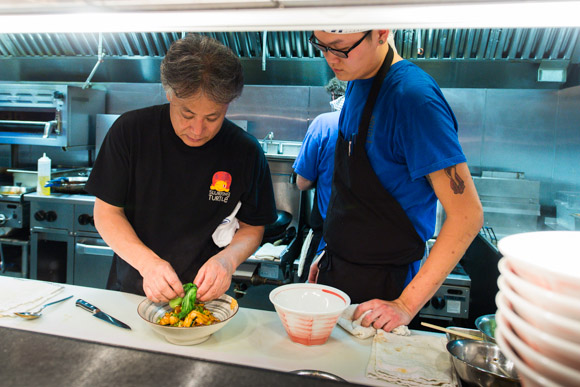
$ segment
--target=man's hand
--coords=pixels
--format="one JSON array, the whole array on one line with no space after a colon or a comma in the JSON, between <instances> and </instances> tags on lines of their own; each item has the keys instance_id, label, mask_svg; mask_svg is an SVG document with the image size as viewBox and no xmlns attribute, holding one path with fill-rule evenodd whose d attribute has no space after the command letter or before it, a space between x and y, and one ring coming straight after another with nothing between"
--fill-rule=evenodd
<instances>
[{"instance_id":1,"label":"man's hand","mask_svg":"<svg viewBox=\"0 0 580 387\"><path fill-rule=\"evenodd\" d=\"M232 275L235 270L230 259L217 255L209 259L199 270L193 282L198 286L197 297L200 301L209 301L219 297L227 291L230 285Z\"/></svg>"},{"instance_id":2,"label":"man's hand","mask_svg":"<svg viewBox=\"0 0 580 387\"><path fill-rule=\"evenodd\" d=\"M363 303L357 307L353 316L353 320L357 319L368 310L371 311L361 320L361 325L365 327L372 326L377 329L382 329L388 333L399 326L408 325L411 321L413 316L411 314L408 309L400 299L392 301L387 301L376 299L374 299Z\"/></svg>"},{"instance_id":3,"label":"man's hand","mask_svg":"<svg viewBox=\"0 0 580 387\"><path fill-rule=\"evenodd\" d=\"M172 266L165 260L158 258L150 261L142 267L140 273L143 278L143 288L147 298L154 302L166 302L174 298L184 296L183 286Z\"/></svg>"}]
</instances>

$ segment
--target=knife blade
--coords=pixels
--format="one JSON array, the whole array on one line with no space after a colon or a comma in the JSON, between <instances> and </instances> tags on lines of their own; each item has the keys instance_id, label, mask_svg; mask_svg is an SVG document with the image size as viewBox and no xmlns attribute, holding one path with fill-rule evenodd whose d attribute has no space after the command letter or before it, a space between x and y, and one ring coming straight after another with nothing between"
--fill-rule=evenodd
<instances>
[{"instance_id":1,"label":"knife blade","mask_svg":"<svg viewBox=\"0 0 580 387\"><path fill-rule=\"evenodd\" d=\"M131 330L130 326L111 316L105 313L95 306L84 300L78 299L75 304L78 307L87 311L91 313L96 317L104 321L112 324L119 327Z\"/></svg>"}]
</instances>

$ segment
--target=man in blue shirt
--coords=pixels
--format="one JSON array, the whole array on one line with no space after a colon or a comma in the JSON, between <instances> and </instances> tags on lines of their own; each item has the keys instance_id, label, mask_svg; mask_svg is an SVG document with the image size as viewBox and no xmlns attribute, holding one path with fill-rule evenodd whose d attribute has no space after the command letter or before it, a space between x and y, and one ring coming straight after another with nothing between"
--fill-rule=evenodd
<instances>
[{"instance_id":1,"label":"man in blue shirt","mask_svg":"<svg viewBox=\"0 0 580 387\"><path fill-rule=\"evenodd\" d=\"M306 268L310 266L313 256L321 253L326 245L322 236L322 223L326 217L327 208L330 197L332 178L334 166L334 153L338 132L338 125L341 107L344 101L344 94L347 84L333 77L326 86L326 90L330 92L332 97L330 104L334 111L318 115L311 123L305 136L302 146L293 166L297 176L297 185L300 190L306 190L316 188L315 201L312 211L310 227L314 230L313 244L319 241L317 245L310 248L306 260Z\"/></svg>"},{"instance_id":2,"label":"man in blue shirt","mask_svg":"<svg viewBox=\"0 0 580 387\"><path fill-rule=\"evenodd\" d=\"M411 63L402 59L388 44L389 30L356 31L332 30L314 32L310 40L313 45L324 53L325 58L338 79L349 81L339 122L339 133L336 145L332 191L323 232L327 245L323 258L311 267L309 280L339 288L349 294L353 303L360 303L354 315L355 319L370 309L361 324L388 331L408 323L432 296L461 258L483 224L483 212L458 139L456 119L435 81L427 74ZM426 241L434 234L436 206L438 198L446 213L446 219L428 258L412 281L405 286L410 264L422 259Z\"/></svg>"}]
</instances>

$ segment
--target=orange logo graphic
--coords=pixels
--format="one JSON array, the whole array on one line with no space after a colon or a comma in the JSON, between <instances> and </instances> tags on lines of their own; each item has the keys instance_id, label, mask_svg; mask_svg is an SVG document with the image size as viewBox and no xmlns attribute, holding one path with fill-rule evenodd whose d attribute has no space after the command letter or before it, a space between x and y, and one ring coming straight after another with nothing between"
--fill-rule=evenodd
<instances>
[{"instance_id":1,"label":"orange logo graphic","mask_svg":"<svg viewBox=\"0 0 580 387\"><path fill-rule=\"evenodd\" d=\"M232 178L230 174L226 172L222 171L218 171L213 175L212 182L210 189L222 192L229 192L231 184Z\"/></svg>"}]
</instances>

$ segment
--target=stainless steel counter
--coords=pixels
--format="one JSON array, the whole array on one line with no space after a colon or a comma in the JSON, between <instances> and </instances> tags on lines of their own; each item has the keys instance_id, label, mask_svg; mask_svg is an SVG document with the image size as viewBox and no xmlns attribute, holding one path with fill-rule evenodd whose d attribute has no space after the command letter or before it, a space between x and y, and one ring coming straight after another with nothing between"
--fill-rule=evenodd
<instances>
[{"instance_id":1,"label":"stainless steel counter","mask_svg":"<svg viewBox=\"0 0 580 387\"><path fill-rule=\"evenodd\" d=\"M89 341L65 338L51 335L0 327L0 340L3 349L0 351L1 381L2 386L103 386L202 386L287 386L337 386L353 384L300 376L289 373L223 363L145 350L139 350L117 346L93 343Z\"/></svg>"}]
</instances>

